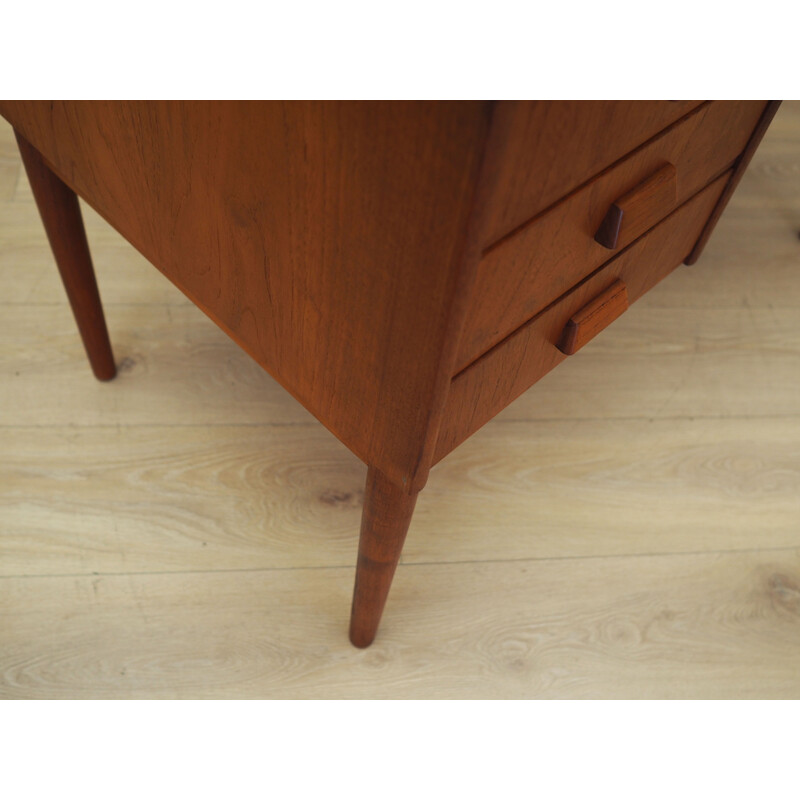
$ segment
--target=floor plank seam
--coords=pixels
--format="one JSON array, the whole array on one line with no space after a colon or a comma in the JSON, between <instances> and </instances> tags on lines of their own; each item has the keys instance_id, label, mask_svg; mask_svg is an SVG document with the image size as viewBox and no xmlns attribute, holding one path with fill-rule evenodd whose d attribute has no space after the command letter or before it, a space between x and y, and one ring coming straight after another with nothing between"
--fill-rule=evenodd
<instances>
[{"instance_id":1,"label":"floor plank seam","mask_svg":"<svg viewBox=\"0 0 800 800\"><path fill-rule=\"evenodd\" d=\"M466 566L470 565L523 564L527 563L652 558L757 554L800 551L800 541L795 545L735 549L641 553L604 554L573 556L551 556L499 559L489 559L407 562L401 561L397 568ZM319 565L220 569L116 572L101 572L5 575L0 575L0 580L47 579L55 578L66 579L108 577L130 577L175 575L179 576L242 573L259 573L313 571L352 569L352 565L348 563L334 565Z\"/></svg>"},{"instance_id":2,"label":"floor plank seam","mask_svg":"<svg viewBox=\"0 0 800 800\"><path fill-rule=\"evenodd\" d=\"M296 427L313 427L322 424L315 420L291 422L234 422L162 423L42 423L0 424L0 429L33 430L39 429L48 430L64 428L69 429L102 429L113 428L117 430L134 429L191 429L259 427L269 428ZM635 416L614 417L610 416L592 417L539 417L490 420L482 430L495 425L591 422L610 422L645 421L649 422L702 421L781 420L800 419L800 413L780 414L715 415Z\"/></svg>"}]
</instances>

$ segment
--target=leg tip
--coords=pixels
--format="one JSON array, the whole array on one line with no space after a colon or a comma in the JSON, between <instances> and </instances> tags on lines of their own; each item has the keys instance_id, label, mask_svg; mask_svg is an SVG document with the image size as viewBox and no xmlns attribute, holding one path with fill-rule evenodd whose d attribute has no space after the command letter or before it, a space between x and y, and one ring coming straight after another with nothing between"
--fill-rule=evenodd
<instances>
[{"instance_id":1,"label":"leg tip","mask_svg":"<svg viewBox=\"0 0 800 800\"><path fill-rule=\"evenodd\" d=\"M350 630L349 637L351 644L357 648L364 649L370 646L373 642L375 638L375 633L366 633L362 631L358 631L351 628Z\"/></svg>"},{"instance_id":2,"label":"leg tip","mask_svg":"<svg viewBox=\"0 0 800 800\"><path fill-rule=\"evenodd\" d=\"M97 366L92 365L92 370L95 377L98 381L107 382L115 378L117 374L117 369L113 362L109 365Z\"/></svg>"}]
</instances>

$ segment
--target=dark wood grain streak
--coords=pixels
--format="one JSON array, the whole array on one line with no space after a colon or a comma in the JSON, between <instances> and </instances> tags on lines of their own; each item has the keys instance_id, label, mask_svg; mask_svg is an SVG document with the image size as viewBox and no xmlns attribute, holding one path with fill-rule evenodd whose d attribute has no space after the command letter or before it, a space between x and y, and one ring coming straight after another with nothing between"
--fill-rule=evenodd
<instances>
[{"instance_id":1,"label":"dark wood grain streak","mask_svg":"<svg viewBox=\"0 0 800 800\"><path fill-rule=\"evenodd\" d=\"M367 477L350 626L350 640L355 646L363 648L370 645L374 639L379 625L416 502L417 494L404 492L373 467L369 467Z\"/></svg>"},{"instance_id":2,"label":"dark wood grain streak","mask_svg":"<svg viewBox=\"0 0 800 800\"><path fill-rule=\"evenodd\" d=\"M728 203L777 111L782 101L769 101L754 131L736 165L729 183L709 218L697 242L684 263L688 265L694 265L697 261L711 236L719 219L726 208Z\"/></svg>"},{"instance_id":3,"label":"dark wood grain streak","mask_svg":"<svg viewBox=\"0 0 800 800\"><path fill-rule=\"evenodd\" d=\"M76 194L56 176L43 161L37 150L28 143L24 137L16 133L20 153L55 260L94 375L98 380L107 381L115 377L116 370L79 204Z\"/></svg>"}]
</instances>

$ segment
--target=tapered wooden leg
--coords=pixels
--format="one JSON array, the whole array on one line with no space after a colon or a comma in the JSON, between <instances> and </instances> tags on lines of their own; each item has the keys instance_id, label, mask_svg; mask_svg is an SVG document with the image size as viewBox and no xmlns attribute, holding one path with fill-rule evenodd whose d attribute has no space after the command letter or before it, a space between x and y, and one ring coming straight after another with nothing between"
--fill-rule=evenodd
<instances>
[{"instance_id":1,"label":"tapered wooden leg","mask_svg":"<svg viewBox=\"0 0 800 800\"><path fill-rule=\"evenodd\" d=\"M416 503L417 493L406 494L376 469L370 466L368 470L359 546L359 550L350 626L350 640L357 647L368 647L374 640Z\"/></svg>"},{"instance_id":2,"label":"tapered wooden leg","mask_svg":"<svg viewBox=\"0 0 800 800\"><path fill-rule=\"evenodd\" d=\"M77 196L74 192L55 175L44 162L39 152L16 132L19 149L40 215L94 374L100 380L109 380L115 376L116 371Z\"/></svg>"}]
</instances>

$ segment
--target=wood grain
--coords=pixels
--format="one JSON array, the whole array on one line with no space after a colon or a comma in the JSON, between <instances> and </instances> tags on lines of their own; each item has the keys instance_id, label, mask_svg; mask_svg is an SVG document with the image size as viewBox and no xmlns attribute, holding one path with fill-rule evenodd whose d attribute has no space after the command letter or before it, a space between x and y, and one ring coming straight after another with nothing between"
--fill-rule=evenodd
<instances>
[{"instance_id":1,"label":"wood grain","mask_svg":"<svg viewBox=\"0 0 800 800\"><path fill-rule=\"evenodd\" d=\"M5 608L26 608L5 624L0 659L0 691L5 698L474 698L798 698L800 683L796 660L800 639L800 554L793 549L766 553L598 559L513 563L400 566L382 637L368 650L356 650L347 643L336 607L348 599L352 570L299 570L212 575L9 579L0 581L0 600Z\"/></svg>"},{"instance_id":2,"label":"wood grain","mask_svg":"<svg viewBox=\"0 0 800 800\"><path fill-rule=\"evenodd\" d=\"M19 167L18 163L6 163L0 159L0 202L6 202L12 200L15 193L19 174Z\"/></svg>"},{"instance_id":3,"label":"wood grain","mask_svg":"<svg viewBox=\"0 0 800 800\"><path fill-rule=\"evenodd\" d=\"M365 468L315 423L311 425L212 426L57 426L0 428L4 459L0 467L1 575L65 574L332 566L354 566L357 550L357 534L363 499ZM347 603L340 610L345 619Z\"/></svg>"},{"instance_id":4,"label":"wood grain","mask_svg":"<svg viewBox=\"0 0 800 800\"><path fill-rule=\"evenodd\" d=\"M76 575L351 567L355 560L365 475L364 466L318 426L152 426L57 426L0 428L4 458L0 468L0 575ZM509 420L491 423L433 469L431 485L421 494L402 557L402 564L587 557L743 550L797 546L800 511L800 441L793 417L758 418ZM688 385L688 401L702 399L703 385Z\"/></svg>"}]
</instances>

